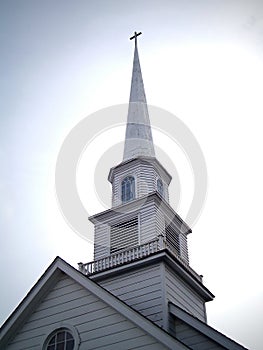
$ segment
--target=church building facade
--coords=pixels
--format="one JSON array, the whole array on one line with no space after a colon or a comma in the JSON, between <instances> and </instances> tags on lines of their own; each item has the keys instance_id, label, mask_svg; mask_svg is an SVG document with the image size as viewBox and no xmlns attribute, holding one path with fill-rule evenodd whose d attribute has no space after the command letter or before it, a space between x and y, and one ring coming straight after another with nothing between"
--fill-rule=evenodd
<instances>
[{"instance_id":1,"label":"church building facade","mask_svg":"<svg viewBox=\"0 0 263 350\"><path fill-rule=\"evenodd\" d=\"M217 350L222 349L241 350L245 348L214 329L207 324L205 303L213 300L214 296L203 284L201 275L195 272L189 264L187 238L191 229L173 209L169 203L169 185L172 177L157 159L155 153L137 46L137 38L140 34L134 33L135 46L123 161L109 170L108 179L112 186L112 208L92 216L90 220L94 225L94 261L87 263L79 263L77 270L58 257L54 261L2 327L0 334L0 349L15 350L30 349L53 350L118 349L168 349Z\"/></svg>"}]
</instances>

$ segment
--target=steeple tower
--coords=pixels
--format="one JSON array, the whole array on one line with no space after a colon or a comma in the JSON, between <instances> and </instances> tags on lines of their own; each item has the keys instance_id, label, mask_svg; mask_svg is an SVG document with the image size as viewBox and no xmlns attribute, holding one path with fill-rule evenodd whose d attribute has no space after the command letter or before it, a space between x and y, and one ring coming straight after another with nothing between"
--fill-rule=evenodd
<instances>
[{"instance_id":1,"label":"steeple tower","mask_svg":"<svg viewBox=\"0 0 263 350\"><path fill-rule=\"evenodd\" d=\"M171 323L170 303L178 306L206 323L205 302L212 300L214 295L202 284L202 278L189 266L187 240L187 235L192 232L188 226L169 204L169 185L172 177L156 158L155 155L146 100L138 54L137 41L138 34L134 32L135 46L131 86L123 161L110 170L108 179L112 185L112 208L92 216L89 220L95 225L94 244L94 261L86 264L80 264L80 270L98 283L154 322L168 331L172 332Z\"/></svg>"},{"instance_id":2,"label":"steeple tower","mask_svg":"<svg viewBox=\"0 0 263 350\"><path fill-rule=\"evenodd\" d=\"M137 45L137 38L141 33L137 34L136 31L134 36L129 39L135 39L134 57L133 64L131 86L129 104L124 151L123 161L142 156L155 157L154 147L152 137L150 122L143 81L140 64Z\"/></svg>"}]
</instances>

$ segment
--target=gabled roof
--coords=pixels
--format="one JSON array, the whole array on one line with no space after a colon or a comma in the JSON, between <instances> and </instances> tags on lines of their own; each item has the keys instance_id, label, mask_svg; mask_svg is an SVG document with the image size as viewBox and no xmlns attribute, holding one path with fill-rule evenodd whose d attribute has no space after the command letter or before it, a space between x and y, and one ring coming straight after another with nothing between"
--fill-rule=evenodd
<instances>
[{"instance_id":1,"label":"gabled roof","mask_svg":"<svg viewBox=\"0 0 263 350\"><path fill-rule=\"evenodd\" d=\"M179 307L169 301L169 312L177 318L196 330L200 333L209 338L213 341L227 349L236 350L247 350L247 349L226 336L195 317Z\"/></svg>"},{"instance_id":2,"label":"gabled roof","mask_svg":"<svg viewBox=\"0 0 263 350\"><path fill-rule=\"evenodd\" d=\"M95 295L107 304L154 338L169 349L183 350L190 349L171 336L159 327L123 302L77 270L71 266L59 257L57 257L14 311L1 328L0 333L0 348L2 349L6 346L13 336L23 324L27 318L33 311L46 293L48 292L61 276L61 272L65 274L91 293Z\"/></svg>"}]
</instances>

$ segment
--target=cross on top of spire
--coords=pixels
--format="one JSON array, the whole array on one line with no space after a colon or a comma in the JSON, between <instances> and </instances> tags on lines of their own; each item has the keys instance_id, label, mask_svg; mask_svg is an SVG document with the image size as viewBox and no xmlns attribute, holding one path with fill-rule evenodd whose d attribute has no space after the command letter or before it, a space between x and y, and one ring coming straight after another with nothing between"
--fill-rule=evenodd
<instances>
[{"instance_id":1,"label":"cross on top of spire","mask_svg":"<svg viewBox=\"0 0 263 350\"><path fill-rule=\"evenodd\" d=\"M133 36L129 38L131 39L130 40L136 39L135 40L135 46L137 46L137 37L143 33L141 32L138 33L135 31Z\"/></svg>"}]
</instances>

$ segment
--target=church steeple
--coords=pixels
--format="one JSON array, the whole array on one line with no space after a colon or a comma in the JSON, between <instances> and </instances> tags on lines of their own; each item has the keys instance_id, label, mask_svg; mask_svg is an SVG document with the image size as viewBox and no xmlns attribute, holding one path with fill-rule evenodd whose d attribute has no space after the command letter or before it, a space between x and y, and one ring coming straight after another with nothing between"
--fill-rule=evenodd
<instances>
[{"instance_id":1,"label":"church steeple","mask_svg":"<svg viewBox=\"0 0 263 350\"><path fill-rule=\"evenodd\" d=\"M112 207L89 218L95 226L94 239L94 261L86 264L80 264L80 270L89 276L154 322L168 331L171 324L171 319L169 311L169 303L173 303L206 323L205 302L213 299L213 295L203 286L201 277L189 266L187 237L191 230L169 204L169 185L172 177L155 157L150 124L137 47L137 36L140 34L134 33L135 46L130 97L125 141L124 160L119 164L110 169L108 178L112 186Z\"/></svg>"},{"instance_id":2,"label":"church steeple","mask_svg":"<svg viewBox=\"0 0 263 350\"><path fill-rule=\"evenodd\" d=\"M155 154L149 116L144 87L137 46L137 37L142 33L135 33L134 36L129 39L135 39L134 57L133 64L130 95L126 131L124 152L123 161L139 157L155 157Z\"/></svg>"}]
</instances>

